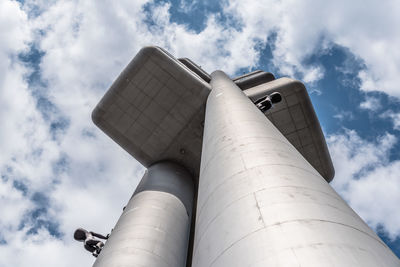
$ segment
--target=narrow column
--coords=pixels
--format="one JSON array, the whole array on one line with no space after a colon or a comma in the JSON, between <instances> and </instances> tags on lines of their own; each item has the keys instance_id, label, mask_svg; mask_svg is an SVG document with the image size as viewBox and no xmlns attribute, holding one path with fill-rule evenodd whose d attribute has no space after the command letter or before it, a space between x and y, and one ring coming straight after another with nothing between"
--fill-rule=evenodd
<instances>
[{"instance_id":1,"label":"narrow column","mask_svg":"<svg viewBox=\"0 0 400 267\"><path fill-rule=\"evenodd\" d=\"M319 174L285 138L228 77L224 72L216 71L211 76L212 89L207 102L197 207L193 262L192 267L273 266L364 266L400 266L399 260L380 239L341 198Z\"/></svg>"},{"instance_id":2,"label":"narrow column","mask_svg":"<svg viewBox=\"0 0 400 267\"><path fill-rule=\"evenodd\" d=\"M189 173L183 167L172 163L165 162L152 165L146 172L132 197L128 203L110 236L93 267L139 266L154 267L184 267L186 262L193 198L193 181Z\"/></svg>"}]
</instances>

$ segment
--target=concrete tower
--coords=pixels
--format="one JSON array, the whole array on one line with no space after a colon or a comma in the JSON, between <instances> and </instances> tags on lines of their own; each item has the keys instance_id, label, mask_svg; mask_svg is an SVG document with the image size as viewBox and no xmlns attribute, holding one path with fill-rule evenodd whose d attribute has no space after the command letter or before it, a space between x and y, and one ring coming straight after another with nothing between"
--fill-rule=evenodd
<instances>
[{"instance_id":1,"label":"concrete tower","mask_svg":"<svg viewBox=\"0 0 400 267\"><path fill-rule=\"evenodd\" d=\"M93 266L205 267L260 266L400 266L400 261L382 241L328 184L333 179L334 171L325 140L305 87L302 83L288 78L275 79L271 73L256 71L232 79L220 70L210 75L187 58L176 59L160 47L144 47L120 75L94 110L92 116L96 125L148 169ZM283 100L264 114L252 102L274 92L279 92Z\"/></svg>"}]
</instances>

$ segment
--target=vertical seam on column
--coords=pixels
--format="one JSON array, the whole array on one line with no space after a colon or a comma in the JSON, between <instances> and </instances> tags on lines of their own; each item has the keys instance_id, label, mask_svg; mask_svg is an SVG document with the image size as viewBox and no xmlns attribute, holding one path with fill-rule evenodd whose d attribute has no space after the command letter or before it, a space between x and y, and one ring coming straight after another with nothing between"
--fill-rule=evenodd
<instances>
[{"instance_id":1,"label":"vertical seam on column","mask_svg":"<svg viewBox=\"0 0 400 267\"><path fill-rule=\"evenodd\" d=\"M264 219L262 215L258 201L256 194L256 192L254 192L253 195L256 202L256 206L259 214L259 220L260 218L262 222L265 229L266 225Z\"/></svg>"},{"instance_id":2,"label":"vertical seam on column","mask_svg":"<svg viewBox=\"0 0 400 267\"><path fill-rule=\"evenodd\" d=\"M244 236L236 240L236 241L231 244L226 248L211 262L210 266L213 266L216 261L227 251L230 249L236 244L242 240L243 240L255 233L259 232L261 230L265 229L265 227L261 227L263 228L260 228L251 232Z\"/></svg>"},{"instance_id":3,"label":"vertical seam on column","mask_svg":"<svg viewBox=\"0 0 400 267\"><path fill-rule=\"evenodd\" d=\"M293 248L292 246L291 250L295 257L299 267L301 267L301 263L299 261L294 249Z\"/></svg>"}]
</instances>

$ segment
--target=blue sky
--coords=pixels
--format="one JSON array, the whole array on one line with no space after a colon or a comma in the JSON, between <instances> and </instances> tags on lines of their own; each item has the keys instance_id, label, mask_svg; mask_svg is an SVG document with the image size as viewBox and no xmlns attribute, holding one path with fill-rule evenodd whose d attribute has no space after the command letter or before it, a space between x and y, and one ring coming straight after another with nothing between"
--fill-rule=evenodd
<instances>
[{"instance_id":1,"label":"blue sky","mask_svg":"<svg viewBox=\"0 0 400 267\"><path fill-rule=\"evenodd\" d=\"M90 118L91 111L113 81L142 46L159 45L178 57L189 57L210 72L219 68L233 76L257 69L269 70L277 77L289 76L303 81L306 85L325 134L336 171L332 185L358 214L363 218L400 257L400 216L397 205L400 201L400 156L399 152L400 110L400 53L398 49L400 45L400 4L397 0L379 1L351 1L339 0L331 3L316 0L246 1L117 1L113 2L97 1L61 0L45 1L39 0L15 1L5 0L0 2L0 116L2 122L0 135L0 205L2 212L0 220L0 266L52 266L91 265L94 259L71 239L75 228L82 227L105 233L110 231L142 175L144 168L94 126Z\"/></svg>"}]
</instances>

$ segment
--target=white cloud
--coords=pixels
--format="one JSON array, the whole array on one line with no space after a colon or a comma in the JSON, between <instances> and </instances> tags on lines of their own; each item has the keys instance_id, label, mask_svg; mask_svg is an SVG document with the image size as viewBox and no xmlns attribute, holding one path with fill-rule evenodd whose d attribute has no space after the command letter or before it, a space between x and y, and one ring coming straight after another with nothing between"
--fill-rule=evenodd
<instances>
[{"instance_id":1,"label":"white cloud","mask_svg":"<svg viewBox=\"0 0 400 267\"><path fill-rule=\"evenodd\" d=\"M91 111L106 88L130 58L132 54L115 57L112 52L119 53L115 46L120 40L116 39L114 43L102 42L103 35L97 36L98 32L93 29L102 14L98 14L88 29L82 29L82 33L76 32L76 27L86 27L77 20L82 19L90 20L90 13L85 10L77 10L80 3L66 2L58 2L51 5L43 5L39 17L29 18L16 1L1 1L0 6L1 35L7 36L0 45L0 119L2 123L0 134L0 169L2 177L0 181L0 205L2 209L2 218L0 218L0 240L7 243L0 246L1 251L0 266L68 266L80 264L89 265L95 260L89 253L85 253L82 245L72 240L72 234L75 228L81 226L101 232L110 231L134 189L141 175L142 168L139 164L94 126L90 119ZM42 88L38 85L28 84L26 78L33 71L18 60L18 54L29 51L29 45L35 43L47 54L42 58L40 73L49 86ZM51 129L51 124L61 117L69 122L63 132L54 138ZM62 240L55 238L44 225L37 224L38 219L53 223L59 227L58 231L64 234ZM48 203L36 203L34 197L36 192L40 192ZM114 29L104 21L105 33L110 37ZM40 216L32 219L26 218L41 209ZM16 189L14 182L20 182L27 189ZM50 101L40 105L39 96ZM25 234L35 227L36 234ZM80 17L81 12L86 12L89 17ZM65 162L59 166L55 164L64 158ZM125 56L125 62L117 61ZM118 16L118 8L113 15Z\"/></svg>"},{"instance_id":2,"label":"white cloud","mask_svg":"<svg viewBox=\"0 0 400 267\"><path fill-rule=\"evenodd\" d=\"M365 63L366 69L359 73L362 89L368 91L374 90L381 91L400 98L400 91L398 87L400 80L398 73L400 66L400 53L398 48L400 44L400 28L395 26L400 24L400 18L397 13L400 8L400 2L394 0L383 3L371 0L367 1L350 1L342 0L331 2L323 2L315 0L301 1L286 0L282 1L230 1L227 10L232 13L244 23L243 33L251 32L248 37L266 40L266 36L274 29L277 33L277 41L273 50L274 62L282 72L292 76L297 70L306 75L319 67L304 65L303 61L310 55L321 52L335 44L347 48ZM318 75L312 78L318 79L322 77Z\"/></svg>"},{"instance_id":3,"label":"white cloud","mask_svg":"<svg viewBox=\"0 0 400 267\"><path fill-rule=\"evenodd\" d=\"M374 111L376 111L380 109L381 108L381 104L379 99L378 98L370 97L372 96L367 96L364 101L360 103L360 108L363 109Z\"/></svg>"},{"instance_id":4,"label":"white cloud","mask_svg":"<svg viewBox=\"0 0 400 267\"><path fill-rule=\"evenodd\" d=\"M0 260L0 266L30 266L34 267L49 266L56 266L65 267L73 265L86 266L92 266L94 259L88 252L88 255L82 255L82 244L75 244L70 241L63 241L50 236L47 231L40 230L37 235L25 236L22 231L16 232L9 239L9 243L1 248L2 256Z\"/></svg>"},{"instance_id":5,"label":"white cloud","mask_svg":"<svg viewBox=\"0 0 400 267\"><path fill-rule=\"evenodd\" d=\"M338 111L335 115L332 116L335 118L341 121L346 120L350 121L351 120L355 120L354 115L351 111L347 111L341 110L342 111Z\"/></svg>"},{"instance_id":6,"label":"white cloud","mask_svg":"<svg viewBox=\"0 0 400 267\"><path fill-rule=\"evenodd\" d=\"M380 115L381 118L389 118L391 121L393 125L393 129L400 131L400 113L397 113L391 110L388 110Z\"/></svg>"},{"instance_id":7,"label":"white cloud","mask_svg":"<svg viewBox=\"0 0 400 267\"><path fill-rule=\"evenodd\" d=\"M315 81L320 80L323 76L324 75L323 71L320 67L316 66L315 68L309 69L309 71L305 73L305 74L302 80L306 83L311 83Z\"/></svg>"},{"instance_id":8,"label":"white cloud","mask_svg":"<svg viewBox=\"0 0 400 267\"><path fill-rule=\"evenodd\" d=\"M198 5L198 1L196 0L184 1L186 0L180 0L179 4L179 8L181 12L185 12L187 13L193 10L196 5Z\"/></svg>"},{"instance_id":9,"label":"white cloud","mask_svg":"<svg viewBox=\"0 0 400 267\"><path fill-rule=\"evenodd\" d=\"M99 3L78 2L67 2L59 1L42 16L42 28L50 27L51 33L42 44L43 48L56 57L60 51L56 47L65 47L64 55L52 62L66 65L67 75L71 72L79 74L90 68L90 74L100 78L107 70L113 74L112 79L116 76L116 69L121 69L142 45L155 44L165 47L176 56L189 57L209 71L216 69L222 69L232 74L240 68L251 68L259 63L259 49L265 45L269 36L276 32L276 42L272 44L273 62L285 75L296 76L306 82L311 82L321 79L325 71L318 65L310 65L303 63L309 56L322 53L334 45L338 45L347 48L364 62L367 68L358 74L362 82L361 88L365 90L376 90L385 92L395 96L400 96L396 87L399 82L396 73L400 55L395 47L400 46L398 27L390 27L398 24L398 16L394 11L386 12L387 6L396 11L397 1L387 1L384 6L373 1L365 1L361 4L366 8L360 8L361 3L352 3L342 0L331 3L322 3L314 0L304 1L238 1L223 2L223 12L237 27L228 27L218 19L222 15L212 14L208 16L205 28L199 33L190 30L184 25L170 22L169 3L151 7L152 13L147 18L141 7L144 2L119 2L112 5ZM105 56L96 56L105 50L113 61L107 61ZM69 58L81 58L80 65L76 62L62 61ZM151 26L144 24L145 19L154 21ZM70 65L79 65L78 68L68 69ZM371 18L379 18L372 25Z\"/></svg>"},{"instance_id":10,"label":"white cloud","mask_svg":"<svg viewBox=\"0 0 400 267\"><path fill-rule=\"evenodd\" d=\"M18 1L2 1L0 4L0 38L2 41L0 44L0 51L2 55L10 53L14 51L20 51L26 49L26 42L29 38L30 33L29 30L29 23L27 19L27 15L21 10ZM3 65L5 63L2 59Z\"/></svg>"},{"instance_id":11,"label":"white cloud","mask_svg":"<svg viewBox=\"0 0 400 267\"><path fill-rule=\"evenodd\" d=\"M19 222L23 215L26 209L32 208L30 201L25 198L22 193L15 188L13 186L11 179L5 181L0 181L0 207L2 207L2 214L0 218L0 229L7 229L11 231L15 231L18 226L14 222ZM2 231L0 230L0 234Z\"/></svg>"},{"instance_id":12,"label":"white cloud","mask_svg":"<svg viewBox=\"0 0 400 267\"><path fill-rule=\"evenodd\" d=\"M332 185L344 198L355 211L372 227L376 228L381 224L392 239L400 235L400 216L397 203L400 203L400 181L398 174L400 171L400 160L390 162L389 157L390 151L397 142L397 138L389 133L382 136L375 142L370 142L361 138L355 131L346 130L344 134L332 135L327 138L327 141L334 165L336 173Z\"/></svg>"},{"instance_id":13,"label":"white cloud","mask_svg":"<svg viewBox=\"0 0 400 267\"><path fill-rule=\"evenodd\" d=\"M373 227L377 228L381 224L393 240L400 235L400 216L398 212L398 203L400 203L400 180L398 174L400 171L400 161L395 161L383 166L380 166L368 173L361 179L353 180L349 183L349 187L347 193L348 198L352 206L358 213L362 217Z\"/></svg>"}]
</instances>

